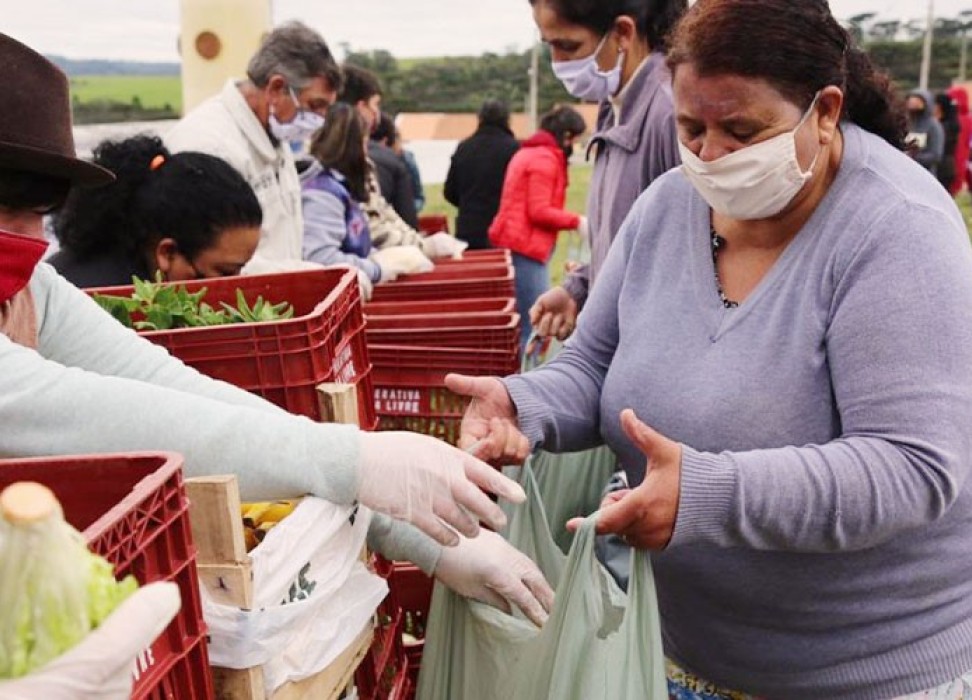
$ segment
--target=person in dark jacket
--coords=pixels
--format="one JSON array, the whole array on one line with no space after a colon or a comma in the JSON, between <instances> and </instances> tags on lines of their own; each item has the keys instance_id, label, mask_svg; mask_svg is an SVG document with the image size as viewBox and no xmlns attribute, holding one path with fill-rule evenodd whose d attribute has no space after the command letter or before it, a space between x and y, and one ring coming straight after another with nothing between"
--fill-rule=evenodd
<instances>
[{"instance_id":1,"label":"person in dark jacket","mask_svg":"<svg viewBox=\"0 0 972 700\"><path fill-rule=\"evenodd\" d=\"M940 183L954 195L952 189L955 179L956 164L955 155L961 130L961 126L957 114L956 107L949 95L942 93L937 93L934 98L934 114L936 119L942 127L944 138L943 156L937 170L936 176Z\"/></svg>"},{"instance_id":2,"label":"person in dark jacket","mask_svg":"<svg viewBox=\"0 0 972 700\"><path fill-rule=\"evenodd\" d=\"M457 237L468 242L471 250L489 248L488 229L499 208L500 198L507 165L520 146L510 130L510 113L505 103L490 99L482 105L478 115L479 124L476 132L460 143L453 155L444 188L444 195L447 201L457 207L456 232Z\"/></svg>"},{"instance_id":3,"label":"person in dark jacket","mask_svg":"<svg viewBox=\"0 0 972 700\"><path fill-rule=\"evenodd\" d=\"M47 261L74 285L80 288L131 284L132 276L150 280L157 274L170 281L238 275L253 255L260 239L262 212L255 193L243 177L223 159L207 154L189 151L171 154L157 137L141 135L121 141L104 141L95 148L93 162L117 175L114 182L98 189L74 189L53 219L54 231L61 249Z\"/></svg>"},{"instance_id":4,"label":"person in dark jacket","mask_svg":"<svg viewBox=\"0 0 972 700\"><path fill-rule=\"evenodd\" d=\"M944 147L944 134L941 126L933 116L933 101L930 93L922 90L914 90L908 94L907 100L908 120L908 130L907 141L915 159L935 176L943 157Z\"/></svg>"},{"instance_id":5,"label":"person in dark jacket","mask_svg":"<svg viewBox=\"0 0 972 700\"><path fill-rule=\"evenodd\" d=\"M374 164L381 194L392 206L402 219L413 228L418 228L418 219L415 202L415 193L411 174L408 167L391 146L395 138L395 126L391 116L381 113L368 145L368 156Z\"/></svg>"}]
</instances>

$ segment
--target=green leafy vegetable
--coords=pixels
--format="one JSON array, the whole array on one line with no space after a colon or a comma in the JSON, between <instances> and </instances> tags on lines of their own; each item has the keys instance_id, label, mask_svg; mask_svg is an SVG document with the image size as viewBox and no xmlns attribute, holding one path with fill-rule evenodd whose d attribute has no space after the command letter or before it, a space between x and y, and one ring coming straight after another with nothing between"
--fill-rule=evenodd
<instances>
[{"instance_id":1,"label":"green leafy vegetable","mask_svg":"<svg viewBox=\"0 0 972 700\"><path fill-rule=\"evenodd\" d=\"M216 309L203 301L208 289L204 288L190 294L183 286L165 285L158 275L155 283L133 278L134 290L130 298L96 294L93 298L115 318L128 327L138 330L163 330L241 323L262 322L292 318L294 314L293 306L285 302L273 305L259 296L251 308L241 290L237 289L237 307L222 302L220 309Z\"/></svg>"},{"instance_id":2,"label":"green leafy vegetable","mask_svg":"<svg viewBox=\"0 0 972 700\"><path fill-rule=\"evenodd\" d=\"M72 648L103 621L126 598L138 587L132 575L116 583L111 564L89 551L82 535L65 521L59 505L51 492L39 484L19 483L6 488L0 498L0 661L0 678L20 677L43 665Z\"/></svg>"}]
</instances>

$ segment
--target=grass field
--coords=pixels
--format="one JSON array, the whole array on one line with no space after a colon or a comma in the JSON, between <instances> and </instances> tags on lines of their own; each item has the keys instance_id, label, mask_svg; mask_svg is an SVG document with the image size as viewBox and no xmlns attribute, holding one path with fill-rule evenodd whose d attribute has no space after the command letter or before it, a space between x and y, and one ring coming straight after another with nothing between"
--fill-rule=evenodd
<instances>
[{"instance_id":1,"label":"grass field","mask_svg":"<svg viewBox=\"0 0 972 700\"><path fill-rule=\"evenodd\" d=\"M570 184L567 194L566 208L572 212L583 213L586 208L586 200L591 174L591 167L587 165L577 165L570 168ZM454 218L457 210L445 200L442 191L444 187L440 184L434 185L425 185L426 204L421 213L426 214L443 214L449 217L451 231L455 230ZM570 241L567 236L561 235L556 249L549 265L553 284L558 284L563 274L563 265L567 258Z\"/></svg>"},{"instance_id":2,"label":"grass field","mask_svg":"<svg viewBox=\"0 0 972 700\"><path fill-rule=\"evenodd\" d=\"M131 104L134 98L138 98L144 108L161 108L168 105L177 112L181 112L182 98L180 76L77 76L70 79L70 85L72 97L83 103L106 100L127 104Z\"/></svg>"}]
</instances>

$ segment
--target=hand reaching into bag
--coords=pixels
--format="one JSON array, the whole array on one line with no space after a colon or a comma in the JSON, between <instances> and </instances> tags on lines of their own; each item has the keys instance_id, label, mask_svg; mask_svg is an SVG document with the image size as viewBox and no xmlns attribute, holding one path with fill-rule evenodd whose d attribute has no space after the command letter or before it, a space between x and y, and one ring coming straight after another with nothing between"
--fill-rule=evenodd
<instances>
[{"instance_id":1,"label":"hand reaching into bag","mask_svg":"<svg viewBox=\"0 0 972 700\"><path fill-rule=\"evenodd\" d=\"M535 563L496 533L484 530L476 538L462 538L456 547L443 549L434 574L441 582L461 595L492 605L509 613L514 605L539 627L543 625L553 607L554 592Z\"/></svg>"}]
</instances>

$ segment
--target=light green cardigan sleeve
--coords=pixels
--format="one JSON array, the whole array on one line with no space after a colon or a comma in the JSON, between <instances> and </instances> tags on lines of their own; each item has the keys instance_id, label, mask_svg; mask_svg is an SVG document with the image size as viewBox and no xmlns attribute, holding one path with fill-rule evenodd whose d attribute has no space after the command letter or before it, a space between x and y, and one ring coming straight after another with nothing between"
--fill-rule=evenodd
<instances>
[{"instance_id":1,"label":"light green cardigan sleeve","mask_svg":"<svg viewBox=\"0 0 972 700\"><path fill-rule=\"evenodd\" d=\"M244 500L263 500L309 493L339 504L351 504L356 497L359 431L351 426L318 423L288 413L250 393L203 376L112 319L89 298L42 263L30 283L38 314L39 344L36 352L0 337L0 456L27 456L169 449L185 455L187 476L230 473L237 475ZM372 546L384 552L386 542L396 556L406 555L427 570L434 567L439 548L413 528L377 515Z\"/></svg>"}]
</instances>

